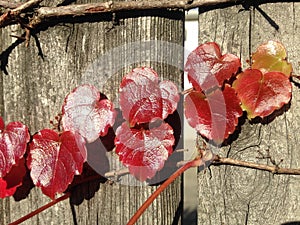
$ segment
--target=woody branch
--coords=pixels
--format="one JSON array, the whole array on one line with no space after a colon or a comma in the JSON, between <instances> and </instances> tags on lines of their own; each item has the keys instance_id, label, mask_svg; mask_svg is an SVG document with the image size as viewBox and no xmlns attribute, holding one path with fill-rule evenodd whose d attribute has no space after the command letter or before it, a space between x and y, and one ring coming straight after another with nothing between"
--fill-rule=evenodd
<instances>
[{"instance_id":1,"label":"woody branch","mask_svg":"<svg viewBox=\"0 0 300 225\"><path fill-rule=\"evenodd\" d=\"M20 3L14 3L6 1L0 1L0 8L6 9L5 13L0 16L0 28L8 25L20 23L21 19L26 17L26 13L22 12L30 12L31 18L28 14L28 22L26 25L31 28L35 28L40 24L66 16L73 17L84 16L93 14L97 15L105 13L110 13L124 11L141 10L158 9L181 10L188 10L194 8L198 8L210 6L217 6L223 4L231 4L235 5L242 4L246 1L242 0L165 0L143 1L120 1L122 2L113 1L85 4L74 4L65 6L49 7L38 6L43 0L31 0L20 5ZM249 5L257 3L257 1L247 1L248 6ZM276 2L270 0L266 0L261 3Z\"/></svg>"}]
</instances>

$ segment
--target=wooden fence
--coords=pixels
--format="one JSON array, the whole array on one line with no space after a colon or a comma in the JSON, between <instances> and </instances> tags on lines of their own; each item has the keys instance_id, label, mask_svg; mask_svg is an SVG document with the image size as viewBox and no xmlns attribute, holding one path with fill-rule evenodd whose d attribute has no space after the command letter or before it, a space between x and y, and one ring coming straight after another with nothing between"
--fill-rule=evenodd
<instances>
[{"instance_id":1,"label":"wooden fence","mask_svg":"<svg viewBox=\"0 0 300 225\"><path fill-rule=\"evenodd\" d=\"M120 48L120 52L104 59L105 67L94 67L93 73L87 70L103 55L121 46L137 45L151 40L172 43L182 47L184 40L184 12L161 9L101 15L100 19L91 16L79 21L68 21L50 24L32 37L29 48L10 34L21 35L23 31L16 24L0 30L1 71L0 88L0 111L7 121L21 120L29 126L32 134L42 128L50 126L49 122L61 109L61 105L66 94L79 84L87 82L104 87L102 91L113 101L118 98L118 87L123 75L136 66L151 66L165 79L170 79L180 87L182 83L183 48L179 48L176 55L170 45L166 45L164 51L171 53L161 57L159 46L154 46L150 52L130 51L126 48ZM199 171L198 184L198 224L222 224L226 225L247 224L255 225L264 224L286 224L300 220L300 182L297 176L276 175L266 172L228 166L213 167L205 173ZM243 65L258 45L269 40L280 40L286 47L289 59L293 66L295 75L299 72L300 46L300 3L269 3L246 9L240 5L223 5L214 8L206 7L199 9L199 43L214 41L220 44L223 52L231 52L241 57ZM94 181L78 189L72 198L56 205L25 222L25 224L125 224L139 207L156 188L155 186L138 187ZM236 140L221 149L220 154L234 158L257 162L267 163L267 159L258 159L258 151L263 152L268 150L275 160L283 159L282 166L296 168L300 166L300 152L298 148L300 128L300 115L299 111L300 93L299 84L293 83L293 100L285 112L270 123L262 124L245 122ZM182 210L182 198L181 179L177 179L168 189L159 196L139 220L138 224L160 225L181 224ZM0 224L7 224L16 220L22 216L47 203L50 199L44 196L38 188L33 188L25 199L16 201L12 197L0 201ZM61 1L44 0L42 5L57 6ZM135 64L129 64L125 59L130 56L134 58ZM76 4L93 2L88 0L77 0ZM116 62L124 64L122 68L116 68ZM154 61L153 56L158 56Z\"/></svg>"}]
</instances>

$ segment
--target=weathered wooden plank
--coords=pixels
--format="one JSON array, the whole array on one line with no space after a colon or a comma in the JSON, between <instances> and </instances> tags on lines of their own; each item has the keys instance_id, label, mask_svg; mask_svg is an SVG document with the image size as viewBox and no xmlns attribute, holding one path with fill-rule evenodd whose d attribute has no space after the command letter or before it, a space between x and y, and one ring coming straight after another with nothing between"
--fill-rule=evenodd
<instances>
[{"instance_id":1,"label":"weathered wooden plank","mask_svg":"<svg viewBox=\"0 0 300 225\"><path fill-rule=\"evenodd\" d=\"M282 175L278 176L265 172L228 166L214 167L205 174L199 173L199 195L198 224L280 224L293 221L299 221L299 191L300 182L299 177ZM258 6L279 25L279 30L275 29L257 9L239 12L241 6L202 12L199 19L200 29L199 42L214 41L220 44L224 52L236 53L244 61L249 58L249 53L254 51L258 45L269 40L279 40L286 46L288 57L294 68L294 73L299 73L299 32L299 16L300 4L296 3L278 3ZM257 159L260 155L258 151L266 155L269 150L271 157L277 161L284 160L279 166L299 168L300 155L298 150L300 122L299 106L300 93L299 86L293 85L293 97L290 108L286 105L286 111L273 120L265 124L244 122L236 139L229 145L219 150L220 155L228 156L233 158L255 162L271 164L268 159Z\"/></svg>"},{"instance_id":2,"label":"weathered wooden plank","mask_svg":"<svg viewBox=\"0 0 300 225\"><path fill-rule=\"evenodd\" d=\"M63 99L67 93L79 84L88 82L97 86L104 93L117 104L118 88L122 76L136 66L152 66L165 79L172 79L180 88L182 79L183 48L179 47L183 45L183 12L157 11L116 14L122 19L114 21L112 15L105 15L102 22L95 22L93 16L81 24L61 23L37 33L37 37L44 59L38 56L39 52L32 38L29 49L22 44L17 45L9 55L7 67L8 76L1 72L0 89L1 93L0 104L1 115L8 121L20 120L29 126L32 134L42 128L50 127L49 120L60 112ZM73 199L78 205L70 205L68 200L53 207L25 222L24 224L125 224L138 208L157 187L134 187L117 184L98 184L84 187L85 194L77 194L77 199ZM180 180L177 180L156 200L140 219L139 224L177 224L181 217L175 214L177 209L180 213L181 194L180 189ZM47 197L43 196L39 189L34 188L26 199L17 202L10 198L0 201L0 224L6 224L15 220L50 201ZM21 35L22 33L18 26L12 26L0 31L1 38L0 47L2 52L14 44L16 39L9 36L10 34ZM61 1L43 1L44 5L54 6ZM160 45L150 45L148 40L158 40ZM147 51L141 51L144 44L149 47ZM134 64L129 63L128 57L133 57ZM75 3L85 3L90 2L83 0ZM172 48L173 44L168 45L164 43L172 43L178 47ZM2 63L6 59L1 58ZM91 200L83 200L84 197ZM100 60L101 64L97 65Z\"/></svg>"}]
</instances>

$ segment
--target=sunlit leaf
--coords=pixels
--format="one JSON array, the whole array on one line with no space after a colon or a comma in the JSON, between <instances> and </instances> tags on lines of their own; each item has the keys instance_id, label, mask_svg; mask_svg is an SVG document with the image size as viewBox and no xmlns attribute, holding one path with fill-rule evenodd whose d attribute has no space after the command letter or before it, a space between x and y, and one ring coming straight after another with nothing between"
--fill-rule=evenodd
<instances>
[{"instance_id":1,"label":"sunlit leaf","mask_svg":"<svg viewBox=\"0 0 300 225\"><path fill-rule=\"evenodd\" d=\"M188 56L187 61L185 65L185 70L188 74L188 78L197 92L198 91L206 91L214 87L219 87L223 86L224 82L232 78L238 71L241 66L240 59L236 56L232 54L228 54L222 55L219 47L216 43L212 42L208 42L199 46Z\"/></svg>"},{"instance_id":2,"label":"sunlit leaf","mask_svg":"<svg viewBox=\"0 0 300 225\"><path fill-rule=\"evenodd\" d=\"M116 147L116 152L119 156L120 161L126 166L128 167L131 174L141 181L145 181L147 179L151 179L156 173L158 171L162 169L164 165L164 163L172 152L175 139L173 135L173 130L171 126L164 122L157 127L153 127L149 129L140 129L130 128L125 121L116 131L116 137L115 141Z\"/></svg>"},{"instance_id":3,"label":"sunlit leaf","mask_svg":"<svg viewBox=\"0 0 300 225\"><path fill-rule=\"evenodd\" d=\"M269 72L263 74L260 70L254 69L249 69L238 75L236 80L234 81L233 86L237 93L237 94L241 101L243 110L247 111L248 118L250 119L254 118L258 116L263 118L269 115L289 102L291 98L292 87L291 83L286 75L280 72Z\"/></svg>"},{"instance_id":4,"label":"sunlit leaf","mask_svg":"<svg viewBox=\"0 0 300 225\"><path fill-rule=\"evenodd\" d=\"M287 56L286 51L284 47L280 42L274 41L268 41L267 43L260 45L255 53L253 53L252 58L252 63L251 68L254 69L258 69L262 71L263 73L270 72L274 71L281 72L287 76L290 77L290 76L292 72L292 65L286 61Z\"/></svg>"},{"instance_id":5,"label":"sunlit leaf","mask_svg":"<svg viewBox=\"0 0 300 225\"><path fill-rule=\"evenodd\" d=\"M85 138L88 143L95 141L99 136L103 136L107 134L109 128L114 124L116 113L112 102L107 99L100 99L100 93L94 86L90 85L81 85L73 90L65 99L62 109L62 122L63 128L66 132L68 130L73 132L77 132Z\"/></svg>"},{"instance_id":6,"label":"sunlit leaf","mask_svg":"<svg viewBox=\"0 0 300 225\"><path fill-rule=\"evenodd\" d=\"M178 91L176 85L169 81L165 81L159 82L158 76L156 72L150 68L136 68L124 77L121 83L120 88L120 107L122 111L124 118L129 121L131 127L138 123L147 123L152 121L155 119L164 119L170 114L171 114L176 110L179 99Z\"/></svg>"},{"instance_id":7,"label":"sunlit leaf","mask_svg":"<svg viewBox=\"0 0 300 225\"><path fill-rule=\"evenodd\" d=\"M185 115L190 126L194 128L203 136L219 144L229 137L235 130L238 123L238 119L242 114L242 110L240 106L240 102L236 95L235 90L228 85L225 85L224 92L220 89L216 89L211 94L205 95L201 92L197 91L193 91L188 94L185 99L184 105L185 109Z\"/></svg>"},{"instance_id":8,"label":"sunlit leaf","mask_svg":"<svg viewBox=\"0 0 300 225\"><path fill-rule=\"evenodd\" d=\"M56 193L60 193L64 192L72 181L74 176L80 174L82 170L83 164L86 160L87 154L84 139L79 134L75 134L69 131L64 132L60 135L53 130L45 129L33 136L33 140L30 144L30 150L27 164L29 169L31 170L30 175L35 185L42 188L43 193L52 198L54 198Z\"/></svg>"},{"instance_id":9,"label":"sunlit leaf","mask_svg":"<svg viewBox=\"0 0 300 225\"><path fill-rule=\"evenodd\" d=\"M19 160L23 157L26 151L27 144L30 139L30 135L27 126L26 126L20 122L11 122L5 127L4 123L1 117L0 118L0 173L0 178L5 176L11 169L13 165L17 164Z\"/></svg>"}]
</instances>

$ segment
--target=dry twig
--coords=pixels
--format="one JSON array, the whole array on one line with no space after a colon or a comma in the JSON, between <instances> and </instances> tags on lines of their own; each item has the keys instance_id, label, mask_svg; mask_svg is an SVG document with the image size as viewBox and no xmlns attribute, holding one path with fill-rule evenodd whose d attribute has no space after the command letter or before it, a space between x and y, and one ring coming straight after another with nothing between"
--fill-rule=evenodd
<instances>
[{"instance_id":1,"label":"dry twig","mask_svg":"<svg viewBox=\"0 0 300 225\"><path fill-rule=\"evenodd\" d=\"M156 9L179 10L188 10L193 8L213 6L217 6L223 4L229 4L233 5L244 4L245 0L169 0L137 1L114 1L110 0L106 2L101 2L85 4L74 4L65 6L49 7L43 7L39 5L43 0L30 0L22 4L8 1L0 1L0 8L6 9L6 12L0 16L0 28L15 24L20 24L26 33L26 45L29 45L30 32L42 25L52 21L56 21L65 17L71 18L92 15L96 16L105 13L110 13L126 11ZM256 4L258 3L255 1L247 1L247 5ZM277 2L273 0L266 0L262 3L273 2Z\"/></svg>"},{"instance_id":2,"label":"dry twig","mask_svg":"<svg viewBox=\"0 0 300 225\"><path fill-rule=\"evenodd\" d=\"M20 23L22 26L23 24L22 20L26 18L26 16L24 15L20 15L24 12L29 11L34 7L40 4L43 0L29 0L29 1L17 6L16 8L12 9L10 9L2 15L1 14L0 21L0 28L3 27L10 25ZM26 26L24 22L25 28Z\"/></svg>"},{"instance_id":3,"label":"dry twig","mask_svg":"<svg viewBox=\"0 0 300 225\"><path fill-rule=\"evenodd\" d=\"M31 11L31 15L34 11L34 16L28 20L31 20L28 24L29 27L34 28L43 23L63 17L67 16L72 17L84 16L94 14L110 13L114 12L138 10L160 9L179 10L188 10L193 8L213 6L224 4L230 4L234 5L243 4L245 0L165 0L143 1L111 1L86 4L77 4L64 6L52 7L39 7ZM33 8L38 5L43 0L31 0L19 6L17 3L11 3L4 1L0 1L0 7L11 9L1 16L0 21L0 28L12 24L19 23L18 17L20 16L20 13ZM264 3L271 2L277 2L273 0L274 1L264 1ZM251 5L251 1L246 2Z\"/></svg>"},{"instance_id":4,"label":"dry twig","mask_svg":"<svg viewBox=\"0 0 300 225\"><path fill-rule=\"evenodd\" d=\"M230 158L224 158L217 156L215 156L215 158L212 163L212 165L218 166L221 165L227 165L236 166L254 169L266 171L270 172L274 174L278 174L295 175L300 175L300 169L286 168L279 167L278 165L273 165L273 166L251 162L243 161Z\"/></svg>"}]
</instances>

